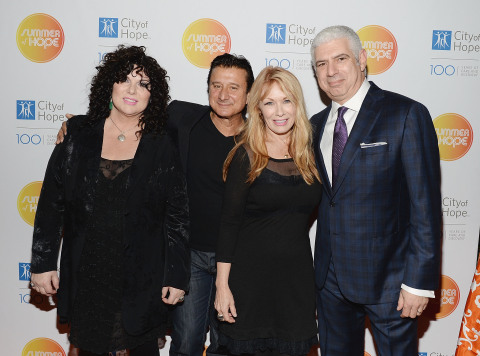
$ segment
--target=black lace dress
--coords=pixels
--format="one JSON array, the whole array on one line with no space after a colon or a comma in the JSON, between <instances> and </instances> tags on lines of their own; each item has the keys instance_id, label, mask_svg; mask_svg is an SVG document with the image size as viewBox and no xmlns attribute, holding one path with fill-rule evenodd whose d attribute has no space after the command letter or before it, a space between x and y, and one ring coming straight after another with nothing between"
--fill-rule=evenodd
<instances>
[{"instance_id":1,"label":"black lace dress","mask_svg":"<svg viewBox=\"0 0 480 356\"><path fill-rule=\"evenodd\" d=\"M282 354L295 355L306 355L312 346L317 343L317 330L315 314L315 295L313 262L309 237L310 217L321 198L321 185L317 182L309 185L304 181L292 159L270 159L266 168L252 184L245 183L250 165L248 156L244 148L240 147L234 157L229 169L225 190L220 233L216 256L217 261L231 263L229 286L233 295L236 309L238 315L233 324L221 323L220 344L225 345L232 354L252 354L273 349Z\"/></svg>"},{"instance_id":2,"label":"black lace dress","mask_svg":"<svg viewBox=\"0 0 480 356\"><path fill-rule=\"evenodd\" d=\"M84 350L99 354L126 349L131 349L155 339L162 334L160 328L154 329L140 336L133 336L126 333L123 327L121 317L123 272L124 231L123 218L125 209L127 177L133 160L112 161L102 158L97 182L94 211L88 227L91 232L86 239L83 247L78 274L78 290L75 298L71 326L70 340L72 344Z\"/></svg>"}]
</instances>

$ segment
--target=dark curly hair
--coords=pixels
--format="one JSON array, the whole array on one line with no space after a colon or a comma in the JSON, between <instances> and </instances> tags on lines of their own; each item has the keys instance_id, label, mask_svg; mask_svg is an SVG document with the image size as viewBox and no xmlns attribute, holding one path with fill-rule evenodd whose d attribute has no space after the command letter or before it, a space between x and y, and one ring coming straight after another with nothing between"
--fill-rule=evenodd
<instances>
[{"instance_id":1,"label":"dark curly hair","mask_svg":"<svg viewBox=\"0 0 480 356\"><path fill-rule=\"evenodd\" d=\"M97 71L96 75L92 79L89 97L88 120L87 124L92 125L97 122L108 117L110 113L109 105L111 98L114 83L118 83L126 81L127 77L132 71L145 73L149 78L150 84L148 89L151 94L149 103L142 116L139 121L141 130L137 131L137 134L149 133L158 134L162 133L167 121L167 106L170 99L167 73L157 62L154 58L146 55L144 46L129 46L119 45L115 51L106 54L101 63L96 67Z\"/></svg>"}]
</instances>

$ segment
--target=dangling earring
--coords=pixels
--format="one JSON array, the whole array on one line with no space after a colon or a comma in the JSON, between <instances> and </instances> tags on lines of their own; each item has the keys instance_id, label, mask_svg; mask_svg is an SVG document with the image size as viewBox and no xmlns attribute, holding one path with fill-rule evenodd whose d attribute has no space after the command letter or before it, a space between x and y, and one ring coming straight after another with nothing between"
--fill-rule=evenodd
<instances>
[{"instance_id":1,"label":"dangling earring","mask_svg":"<svg viewBox=\"0 0 480 356\"><path fill-rule=\"evenodd\" d=\"M112 110L113 106L113 100L111 99L109 103L109 110Z\"/></svg>"}]
</instances>

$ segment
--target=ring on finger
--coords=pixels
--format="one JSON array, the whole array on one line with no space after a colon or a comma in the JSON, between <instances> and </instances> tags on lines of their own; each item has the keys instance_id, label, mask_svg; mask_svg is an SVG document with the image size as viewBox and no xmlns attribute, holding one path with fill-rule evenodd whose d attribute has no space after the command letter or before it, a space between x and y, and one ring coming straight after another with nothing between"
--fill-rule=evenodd
<instances>
[{"instance_id":1,"label":"ring on finger","mask_svg":"<svg viewBox=\"0 0 480 356\"><path fill-rule=\"evenodd\" d=\"M182 296L178 298L179 303L180 302L183 302L185 298L186 297Z\"/></svg>"},{"instance_id":2,"label":"ring on finger","mask_svg":"<svg viewBox=\"0 0 480 356\"><path fill-rule=\"evenodd\" d=\"M35 284L31 282L30 281L30 285L31 287L35 287Z\"/></svg>"},{"instance_id":3,"label":"ring on finger","mask_svg":"<svg viewBox=\"0 0 480 356\"><path fill-rule=\"evenodd\" d=\"M223 315L219 313L217 316L217 319L220 321L224 321L224 316Z\"/></svg>"}]
</instances>

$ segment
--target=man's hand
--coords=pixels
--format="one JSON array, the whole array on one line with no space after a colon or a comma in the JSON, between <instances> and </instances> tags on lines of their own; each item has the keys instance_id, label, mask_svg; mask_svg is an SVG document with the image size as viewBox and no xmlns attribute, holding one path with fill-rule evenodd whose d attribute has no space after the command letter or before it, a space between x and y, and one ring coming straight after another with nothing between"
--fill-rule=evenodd
<instances>
[{"instance_id":1,"label":"man's hand","mask_svg":"<svg viewBox=\"0 0 480 356\"><path fill-rule=\"evenodd\" d=\"M62 143L64 139L64 138L67 134L67 130L66 121L64 121L58 133L57 132L57 137L56 144ZM68 114L65 115L67 119L69 119L76 115L66 113Z\"/></svg>"},{"instance_id":2,"label":"man's hand","mask_svg":"<svg viewBox=\"0 0 480 356\"><path fill-rule=\"evenodd\" d=\"M163 302L167 304L174 305L178 303L179 302L183 302L185 293L185 291L172 287L167 286L162 288L162 298ZM168 298L167 296L168 293Z\"/></svg>"},{"instance_id":3,"label":"man's hand","mask_svg":"<svg viewBox=\"0 0 480 356\"><path fill-rule=\"evenodd\" d=\"M399 297L397 309L398 311L402 310L401 317L405 318L409 317L413 319L421 315L428 304L429 298L417 295L410 293L403 289L401 289Z\"/></svg>"}]
</instances>

